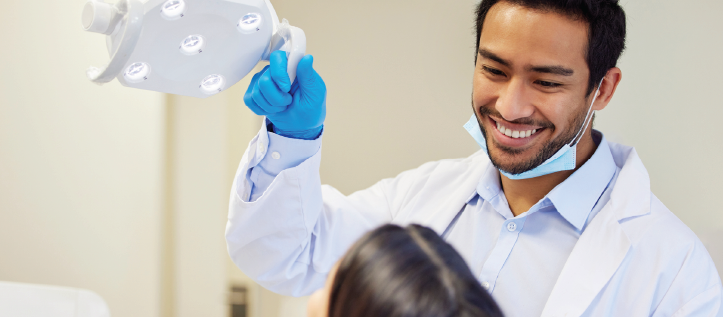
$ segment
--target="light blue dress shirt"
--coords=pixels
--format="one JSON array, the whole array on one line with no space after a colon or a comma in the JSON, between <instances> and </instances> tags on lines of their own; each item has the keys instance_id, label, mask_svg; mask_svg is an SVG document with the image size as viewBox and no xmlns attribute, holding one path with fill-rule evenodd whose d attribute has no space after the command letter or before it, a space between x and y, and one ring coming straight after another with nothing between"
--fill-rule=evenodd
<instances>
[{"instance_id":1,"label":"light blue dress shirt","mask_svg":"<svg viewBox=\"0 0 723 317\"><path fill-rule=\"evenodd\" d=\"M507 316L539 316L572 250L588 223L605 204L610 196L605 194L617 170L607 143L598 137L599 146L591 158L565 181L556 187L528 211L515 217L510 209L499 179L499 171L489 168L480 181L475 194L445 233L447 241L455 247L469 263L484 263L470 268L485 288L489 290Z\"/></svg>"},{"instance_id":2,"label":"light blue dress shirt","mask_svg":"<svg viewBox=\"0 0 723 317\"><path fill-rule=\"evenodd\" d=\"M600 132L594 130L593 137L598 147L592 157L565 181L556 187L528 211L515 217L510 209L500 183L498 170L490 167L480 180L475 193L443 233L444 238L471 264L470 268L485 288L490 292L507 316L539 316L575 244L589 222L605 204L609 198L609 191L618 171L607 143ZM296 166L317 152L321 145L321 136L315 140L290 139L270 132L267 154L248 174L247 179L252 185L249 201L256 201L282 170Z\"/></svg>"},{"instance_id":3,"label":"light blue dress shirt","mask_svg":"<svg viewBox=\"0 0 723 317\"><path fill-rule=\"evenodd\" d=\"M322 136L312 140L308 140L288 138L269 131L268 134L268 148L262 160L254 167L249 172L247 177L252 187L251 193L248 201L252 202L257 200L279 173L285 169L291 168L297 166L301 163L315 154L321 146ZM268 126L268 120L265 120L266 126Z\"/></svg>"}]
</instances>

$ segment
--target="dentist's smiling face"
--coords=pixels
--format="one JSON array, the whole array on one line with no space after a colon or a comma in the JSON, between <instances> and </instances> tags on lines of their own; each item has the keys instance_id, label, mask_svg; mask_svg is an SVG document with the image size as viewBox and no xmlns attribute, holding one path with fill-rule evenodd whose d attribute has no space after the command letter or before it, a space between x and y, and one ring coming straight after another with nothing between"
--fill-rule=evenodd
<instances>
[{"instance_id":1,"label":"dentist's smiling face","mask_svg":"<svg viewBox=\"0 0 723 317\"><path fill-rule=\"evenodd\" d=\"M490 158L498 168L514 174L521 173L539 165L572 140L583 124L594 92L588 94L589 71L585 54L588 45L587 24L556 13L538 11L504 2L500 2L493 6L486 16L482 31L474 78L473 106L486 139Z\"/></svg>"}]
</instances>

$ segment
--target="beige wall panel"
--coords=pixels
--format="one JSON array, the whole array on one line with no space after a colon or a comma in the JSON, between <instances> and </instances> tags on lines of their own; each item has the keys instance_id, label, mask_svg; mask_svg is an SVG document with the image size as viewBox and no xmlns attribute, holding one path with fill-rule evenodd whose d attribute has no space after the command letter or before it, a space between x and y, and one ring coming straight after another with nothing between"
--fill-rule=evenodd
<instances>
[{"instance_id":1,"label":"beige wall panel","mask_svg":"<svg viewBox=\"0 0 723 317\"><path fill-rule=\"evenodd\" d=\"M170 201L169 220L172 233L169 269L173 271L173 279L168 284L170 307L167 316L181 317L210 316L226 316L228 308L227 296L231 286L245 286L249 291L248 297L251 317L274 316L277 309L273 297L262 296L267 292L244 275L231 261L227 253L224 234L228 210L229 195L234 174L247 144L258 130L261 120L243 105L243 95L250 81L248 77L221 94L204 99L179 96L168 96L169 110L168 114L169 130L169 197Z\"/></svg>"},{"instance_id":2,"label":"beige wall panel","mask_svg":"<svg viewBox=\"0 0 723 317\"><path fill-rule=\"evenodd\" d=\"M226 253L223 235L228 204L227 163L228 143L227 102L225 94L204 99L176 96L169 98L171 108L169 117L171 136L172 178L171 182L173 237L173 313L174 317L199 316L220 317L226 314L225 300L227 285L225 262Z\"/></svg>"},{"instance_id":3,"label":"beige wall panel","mask_svg":"<svg viewBox=\"0 0 723 317\"><path fill-rule=\"evenodd\" d=\"M85 288L95 291L108 301L113 316L155 317L159 315L160 278L161 218L163 206L162 175L164 124L164 99L162 94L125 88L114 82L101 87L91 83L84 77L87 66L104 64L108 59L103 36L85 33L80 26L80 15L85 1L32 1L4 0L0 16L0 32L4 46L0 53L0 255L0 280L48 284Z\"/></svg>"}]
</instances>

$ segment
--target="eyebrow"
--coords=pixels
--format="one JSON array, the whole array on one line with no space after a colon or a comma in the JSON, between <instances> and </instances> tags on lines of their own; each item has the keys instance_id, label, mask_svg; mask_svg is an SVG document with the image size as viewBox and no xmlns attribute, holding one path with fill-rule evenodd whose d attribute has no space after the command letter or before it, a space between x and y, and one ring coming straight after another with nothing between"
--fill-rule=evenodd
<instances>
[{"instance_id":1,"label":"eyebrow","mask_svg":"<svg viewBox=\"0 0 723 317\"><path fill-rule=\"evenodd\" d=\"M574 72L573 70L562 66L530 66L525 70L540 73L553 74L565 76L571 76L575 73Z\"/></svg>"},{"instance_id":2,"label":"eyebrow","mask_svg":"<svg viewBox=\"0 0 723 317\"><path fill-rule=\"evenodd\" d=\"M480 55L485 58L492 60L507 67L511 67L511 63L505 60L493 53L483 48L479 48L479 55Z\"/></svg>"},{"instance_id":3,"label":"eyebrow","mask_svg":"<svg viewBox=\"0 0 723 317\"><path fill-rule=\"evenodd\" d=\"M531 72L550 74L560 75L565 76L571 76L574 74L574 70L563 66L555 65L542 65L540 66L530 66L526 67L526 71ZM507 67L511 67L512 63L481 47L478 52L480 56L494 61L498 63Z\"/></svg>"}]
</instances>

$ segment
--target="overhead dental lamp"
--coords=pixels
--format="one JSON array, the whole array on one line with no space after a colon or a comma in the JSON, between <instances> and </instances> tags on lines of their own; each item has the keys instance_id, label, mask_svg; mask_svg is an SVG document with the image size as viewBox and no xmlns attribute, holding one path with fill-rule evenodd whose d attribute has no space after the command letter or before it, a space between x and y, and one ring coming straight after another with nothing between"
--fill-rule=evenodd
<instances>
[{"instance_id":1,"label":"overhead dental lamp","mask_svg":"<svg viewBox=\"0 0 723 317\"><path fill-rule=\"evenodd\" d=\"M88 79L99 84L110 82L115 78L124 86L173 94L204 98L218 93L230 87L242 79L261 61L267 61L271 52L278 50L286 50L288 59L288 73L292 82L296 76L296 66L305 53L306 41L304 32L300 29L289 25L285 19L280 22L270 0L148 0L143 3L138 0L119 0L115 5L98 0L90 0L85 5L82 15L82 27L87 31L105 34L110 60L104 67L90 67L87 71Z\"/></svg>"}]
</instances>

